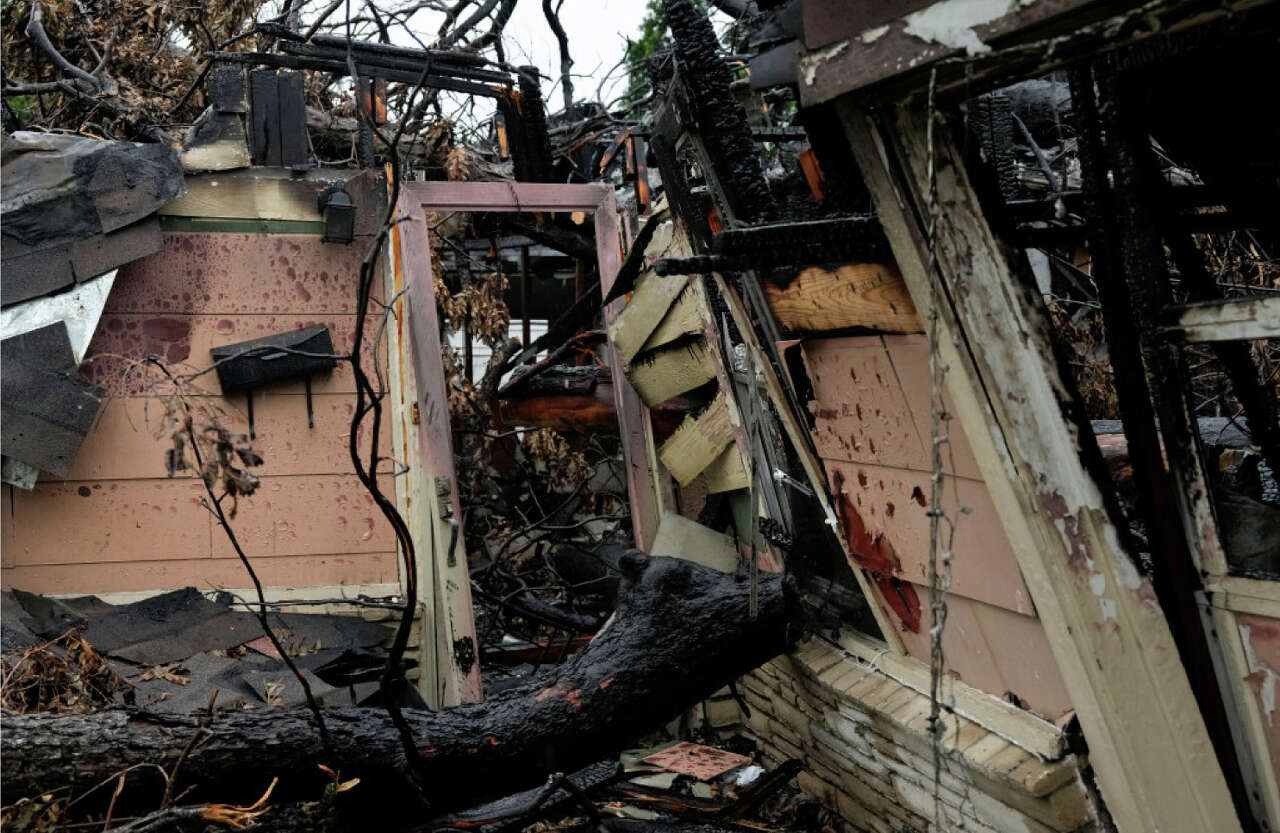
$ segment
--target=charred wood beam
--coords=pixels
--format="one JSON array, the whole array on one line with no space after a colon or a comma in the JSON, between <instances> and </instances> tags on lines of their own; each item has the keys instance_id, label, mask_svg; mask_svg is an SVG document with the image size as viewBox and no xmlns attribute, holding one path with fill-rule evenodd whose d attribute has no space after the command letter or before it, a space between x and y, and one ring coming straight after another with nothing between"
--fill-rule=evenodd
<instances>
[{"instance_id":1,"label":"charred wood beam","mask_svg":"<svg viewBox=\"0 0 1280 833\"><path fill-rule=\"evenodd\" d=\"M523 235L536 242L547 246L578 260L595 263L597 253L594 238L553 222L549 222L541 225L526 215L515 215L503 220L503 224L510 230Z\"/></svg>"},{"instance_id":2,"label":"charred wood beam","mask_svg":"<svg viewBox=\"0 0 1280 833\"><path fill-rule=\"evenodd\" d=\"M766 575L760 580L758 616L748 615L748 577L721 573L681 559L648 556L631 550L619 559L622 579L616 617L588 646L545 677L478 702L435 712L404 711L418 745L420 765L412 775L437 810L455 808L538 784L550 773L571 771L608 756L752 668L786 650L793 638L794 601L778 575ZM329 781L319 763L340 771L343 778L361 777L362 830L393 820L397 826L422 813L402 781L408 772L397 731L383 709L343 708L325 711L332 745L327 753L303 709L268 709L218 712L202 741L190 750L183 763L177 788L195 787L189 800L254 801L272 778L280 777L275 800L316 799ZM29 714L0 716L7 796L37 795L65 787L77 794L138 763L171 769L201 724L202 716L176 717L123 709L80 715ZM130 775L130 788L117 806L154 800L159 793L147 780L150 767ZM95 795L105 806L109 789Z\"/></svg>"},{"instance_id":3,"label":"charred wood beam","mask_svg":"<svg viewBox=\"0 0 1280 833\"><path fill-rule=\"evenodd\" d=\"M442 89L486 97L497 97L500 89L481 84L428 72L425 77L421 71L400 70L356 62L356 70L361 76L376 77L401 83L418 85L420 81L423 87ZM284 68L321 71L344 77L349 74L349 67L344 61L289 55L248 52L213 52L208 55L211 60L243 63L252 66L257 65Z\"/></svg>"}]
</instances>

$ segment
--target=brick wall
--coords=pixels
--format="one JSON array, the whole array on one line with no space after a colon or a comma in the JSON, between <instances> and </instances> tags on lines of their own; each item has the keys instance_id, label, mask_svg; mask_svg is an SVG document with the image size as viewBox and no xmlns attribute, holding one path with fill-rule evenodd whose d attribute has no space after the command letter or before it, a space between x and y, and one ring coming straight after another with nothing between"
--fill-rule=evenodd
<instances>
[{"instance_id":1,"label":"brick wall","mask_svg":"<svg viewBox=\"0 0 1280 833\"><path fill-rule=\"evenodd\" d=\"M844 817L855 830L879 833L961 829L978 833L1039 833L1100 830L1094 799L1079 775L1083 760L1070 753L1050 762L1041 759L1011 740L959 715L947 713L942 772L935 806L932 747L928 732L929 698L828 643L812 639L790 655L776 659L739 681L739 688L752 712L747 722L771 766L791 757L805 761L800 786Z\"/></svg>"}]
</instances>

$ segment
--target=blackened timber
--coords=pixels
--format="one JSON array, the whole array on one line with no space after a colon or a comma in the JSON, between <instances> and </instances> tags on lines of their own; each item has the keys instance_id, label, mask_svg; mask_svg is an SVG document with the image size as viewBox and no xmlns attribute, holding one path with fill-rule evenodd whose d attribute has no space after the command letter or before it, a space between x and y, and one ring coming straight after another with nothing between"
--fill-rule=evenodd
<instances>
[{"instance_id":1,"label":"blackened timber","mask_svg":"<svg viewBox=\"0 0 1280 833\"><path fill-rule=\"evenodd\" d=\"M344 51L350 46L352 50L373 54L409 58L417 60L429 59L441 63L456 63L474 67L485 66L488 62L486 58L475 53L446 50L420 49L373 42L353 41L338 36L318 34L312 36L308 41L300 35L283 25L271 23L263 23L258 26L259 31L272 35L285 41L309 43L338 48Z\"/></svg>"},{"instance_id":2,"label":"blackened timber","mask_svg":"<svg viewBox=\"0 0 1280 833\"><path fill-rule=\"evenodd\" d=\"M429 73L424 77L421 72L387 69L357 62L356 70L361 76L377 77L396 82L415 85L421 82L423 86L488 97L495 97L500 93L497 88ZM215 52L210 54L210 59L274 67L323 71L344 77L349 74L349 67L345 62L288 55L279 55L264 53Z\"/></svg>"},{"instance_id":3,"label":"blackened timber","mask_svg":"<svg viewBox=\"0 0 1280 833\"><path fill-rule=\"evenodd\" d=\"M786 650L798 634L793 627L796 603L779 575L760 577L758 616L748 616L749 581L745 575L727 574L678 558L650 557L631 550L618 559L622 579L615 619L583 649L547 675L483 701L433 712L404 710L419 747L421 764L413 774L436 809L446 811L541 783L549 772L568 772L607 757L753 668ZM188 800L254 801L273 777L281 778L272 801L319 797L329 779L317 763L340 771L344 779L359 777L367 813L361 829L379 829L379 822L420 812L404 786L405 763L399 737L385 710L364 708L327 709L325 718L333 745L326 751L305 709L221 710L182 764L179 788L195 787ZM6 794L23 797L66 787L75 795L134 764L155 764L170 771L203 717L164 716L117 708L88 715L0 715Z\"/></svg>"},{"instance_id":4,"label":"blackened timber","mask_svg":"<svg viewBox=\"0 0 1280 833\"><path fill-rule=\"evenodd\" d=\"M255 164L279 166L281 157L280 138L278 134L279 110L277 73L273 70L257 70L250 73L250 88L252 115L252 157Z\"/></svg>"},{"instance_id":5,"label":"blackened timber","mask_svg":"<svg viewBox=\"0 0 1280 833\"><path fill-rule=\"evenodd\" d=\"M676 43L677 83L685 84L697 117L698 135L713 165L728 207L737 222L750 223L771 219L777 211L773 198L767 187L744 109L732 92L730 75L726 64L719 56L719 43L706 13L690 0L664 0L672 35Z\"/></svg>"},{"instance_id":6,"label":"blackened timber","mask_svg":"<svg viewBox=\"0 0 1280 833\"><path fill-rule=\"evenodd\" d=\"M280 137L281 153L279 164L297 171L311 167L306 118L306 106L302 74L295 72L281 72L277 82L278 110L278 133Z\"/></svg>"},{"instance_id":7,"label":"blackened timber","mask_svg":"<svg viewBox=\"0 0 1280 833\"><path fill-rule=\"evenodd\" d=\"M422 73L425 68L439 75L458 74L471 81L484 81L501 84L510 84L512 79L508 73L465 66L450 66L447 61L425 56L411 57L386 56L368 52L361 48L352 48L351 55L357 63L365 66ZM306 57L345 62L348 54L346 48L285 41L279 47L284 53Z\"/></svg>"}]
</instances>

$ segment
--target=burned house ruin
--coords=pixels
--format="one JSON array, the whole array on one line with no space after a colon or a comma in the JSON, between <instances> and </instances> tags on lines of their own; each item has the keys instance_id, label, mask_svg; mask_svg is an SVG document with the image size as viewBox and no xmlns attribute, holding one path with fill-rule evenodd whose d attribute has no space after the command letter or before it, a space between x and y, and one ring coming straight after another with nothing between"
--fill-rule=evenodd
<instances>
[{"instance_id":1,"label":"burned house ruin","mask_svg":"<svg viewBox=\"0 0 1280 833\"><path fill-rule=\"evenodd\" d=\"M96 6L75 27L36 0L5 7L2 296L3 823L15 830L284 830L933 831L1280 831L1280 729L1273 717L1280 666L1280 222L1280 117L1265 94L1279 67L1280 7L1271 2L835 2L831 0L664 0L650 4L653 42L630 58L621 100L582 89L558 5L542 4L561 65L541 68L507 57L502 38L517 2L459 2L428 38L408 7L237 9L200 23L168 8L182 46L152 51L150 83L135 44L157 36L101 29Z\"/></svg>"}]
</instances>

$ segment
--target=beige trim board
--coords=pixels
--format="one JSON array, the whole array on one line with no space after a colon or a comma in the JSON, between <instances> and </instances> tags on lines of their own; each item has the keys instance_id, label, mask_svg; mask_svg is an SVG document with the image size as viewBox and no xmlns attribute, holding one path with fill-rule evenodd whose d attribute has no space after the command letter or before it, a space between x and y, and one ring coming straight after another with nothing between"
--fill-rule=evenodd
<instances>
[{"instance_id":1,"label":"beige trim board","mask_svg":"<svg viewBox=\"0 0 1280 833\"><path fill-rule=\"evenodd\" d=\"M1066 736L1058 726L993 695L970 686L948 675L942 682L940 700L953 711L1045 761L1057 760L1066 753ZM859 635L849 631L842 631L837 640L840 648L868 669L873 669L922 694L928 695L931 687L930 669L921 661L909 656L895 654Z\"/></svg>"}]
</instances>

